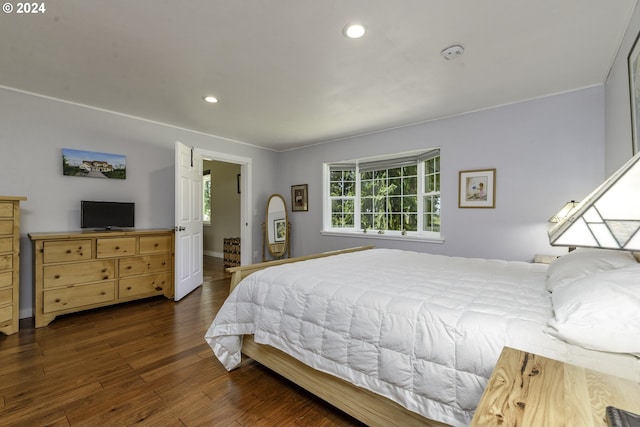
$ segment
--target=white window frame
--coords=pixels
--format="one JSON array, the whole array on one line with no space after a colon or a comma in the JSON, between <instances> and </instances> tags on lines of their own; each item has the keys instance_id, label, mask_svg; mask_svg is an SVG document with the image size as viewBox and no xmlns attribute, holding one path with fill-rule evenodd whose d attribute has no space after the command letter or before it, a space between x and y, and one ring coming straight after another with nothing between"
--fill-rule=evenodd
<instances>
[{"instance_id":1,"label":"white window frame","mask_svg":"<svg viewBox=\"0 0 640 427\"><path fill-rule=\"evenodd\" d=\"M376 161L387 161L391 162L407 157L419 155L433 150L422 150L418 152L399 153L380 157L359 159L342 162L323 163L323 225L322 234L327 235L397 240L414 240L440 243L444 241L442 235L442 211L440 211L440 231L424 231L424 197L434 193L425 193L425 161L417 161L417 210L417 231L376 230L372 229L364 231L361 226L361 177L359 165L365 163ZM331 166L340 164L355 164L356 188L356 194L354 204L354 227L350 228L342 227L337 228L332 226L332 199L330 193L330 186ZM440 157L440 149L432 149L437 151ZM440 169L440 178L442 172Z\"/></svg>"}]
</instances>

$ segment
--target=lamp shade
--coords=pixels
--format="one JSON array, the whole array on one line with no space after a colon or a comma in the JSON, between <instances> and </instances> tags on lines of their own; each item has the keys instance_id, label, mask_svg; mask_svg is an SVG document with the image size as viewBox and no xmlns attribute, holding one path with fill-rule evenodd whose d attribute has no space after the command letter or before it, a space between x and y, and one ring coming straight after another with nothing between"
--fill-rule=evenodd
<instances>
[{"instance_id":1,"label":"lamp shade","mask_svg":"<svg viewBox=\"0 0 640 427\"><path fill-rule=\"evenodd\" d=\"M640 155L639 152L581 202L569 216L559 222L549 230L549 238L551 245L560 246L593 247L639 251L640 247Z\"/></svg>"},{"instance_id":2,"label":"lamp shade","mask_svg":"<svg viewBox=\"0 0 640 427\"><path fill-rule=\"evenodd\" d=\"M572 213L575 208L580 204L572 200L566 203L559 211L550 218L549 218L548 222L557 223L561 221Z\"/></svg>"}]
</instances>

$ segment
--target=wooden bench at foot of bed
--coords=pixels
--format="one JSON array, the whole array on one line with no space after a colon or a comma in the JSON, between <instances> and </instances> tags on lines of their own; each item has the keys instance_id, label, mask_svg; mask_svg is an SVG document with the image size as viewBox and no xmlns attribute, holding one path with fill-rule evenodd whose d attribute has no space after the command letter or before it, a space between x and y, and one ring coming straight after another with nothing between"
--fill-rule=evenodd
<instances>
[{"instance_id":1,"label":"wooden bench at foot of bed","mask_svg":"<svg viewBox=\"0 0 640 427\"><path fill-rule=\"evenodd\" d=\"M403 407L394 401L352 384L344 380L314 369L283 352L270 346L255 343L252 335L243 336L242 353L255 361L277 373L369 426L426 426L441 427L446 425L439 422L427 419ZM230 288L230 293L243 278L254 272L272 266L370 249L374 246L361 246L352 248L292 258L271 261L245 266L227 268L228 272L232 273Z\"/></svg>"}]
</instances>

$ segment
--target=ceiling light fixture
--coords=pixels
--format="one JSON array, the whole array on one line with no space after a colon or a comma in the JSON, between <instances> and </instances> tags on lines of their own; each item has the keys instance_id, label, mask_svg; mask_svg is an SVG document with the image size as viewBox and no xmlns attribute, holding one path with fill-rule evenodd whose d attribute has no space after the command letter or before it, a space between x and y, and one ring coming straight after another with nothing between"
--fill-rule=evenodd
<instances>
[{"instance_id":1,"label":"ceiling light fixture","mask_svg":"<svg viewBox=\"0 0 640 427\"><path fill-rule=\"evenodd\" d=\"M218 100L215 96L209 95L203 97L203 100L208 103L217 103L218 101Z\"/></svg>"},{"instance_id":2,"label":"ceiling light fixture","mask_svg":"<svg viewBox=\"0 0 640 427\"><path fill-rule=\"evenodd\" d=\"M354 39L362 37L365 34L366 30L365 26L361 24L349 24L344 27L343 32L344 35L349 38L354 38Z\"/></svg>"}]
</instances>

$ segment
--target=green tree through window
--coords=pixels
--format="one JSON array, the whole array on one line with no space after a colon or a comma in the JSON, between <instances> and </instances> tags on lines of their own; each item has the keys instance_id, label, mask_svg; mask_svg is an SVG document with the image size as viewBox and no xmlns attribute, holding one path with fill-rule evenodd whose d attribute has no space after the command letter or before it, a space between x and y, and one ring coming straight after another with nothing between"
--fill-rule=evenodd
<instances>
[{"instance_id":1,"label":"green tree through window","mask_svg":"<svg viewBox=\"0 0 640 427\"><path fill-rule=\"evenodd\" d=\"M403 234L440 234L440 157L439 148L427 152L404 157L354 161L328 165L329 175L329 192L327 200L330 207L330 221L325 220L325 228L329 230L395 232Z\"/></svg>"}]
</instances>

